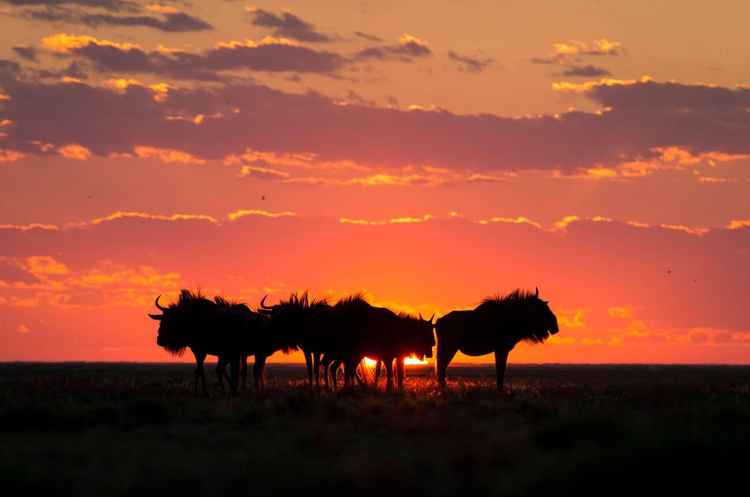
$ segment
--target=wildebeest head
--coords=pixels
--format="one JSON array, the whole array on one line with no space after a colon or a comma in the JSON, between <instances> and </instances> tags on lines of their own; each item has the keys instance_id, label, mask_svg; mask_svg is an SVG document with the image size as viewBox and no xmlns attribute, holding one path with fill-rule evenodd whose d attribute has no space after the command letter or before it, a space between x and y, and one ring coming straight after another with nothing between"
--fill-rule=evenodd
<instances>
[{"instance_id":1,"label":"wildebeest head","mask_svg":"<svg viewBox=\"0 0 750 497\"><path fill-rule=\"evenodd\" d=\"M431 358L433 348L435 345L435 340L433 332L433 324L434 314L428 319L424 319L421 314L417 318L403 314L398 315L404 323L405 327L404 331L408 338L404 345L408 348L407 352L415 355L420 358L424 357Z\"/></svg>"},{"instance_id":2,"label":"wildebeest head","mask_svg":"<svg viewBox=\"0 0 750 497\"><path fill-rule=\"evenodd\" d=\"M558 322L556 317L549 307L549 302L539 298L539 290L537 287L534 294L527 299L526 306L527 308L525 313L527 322L526 330L528 335L522 338L535 342L541 342L545 340L550 336L559 332Z\"/></svg>"},{"instance_id":3,"label":"wildebeest head","mask_svg":"<svg viewBox=\"0 0 750 497\"><path fill-rule=\"evenodd\" d=\"M172 353L179 355L190 345L190 331L195 324L194 319L194 313L189 312L189 307L195 307L207 303L211 306L211 302L204 298L199 294L194 294L184 289L180 295L178 304L170 304L167 308L159 304L160 296L156 298L155 305L163 314L149 314L150 318L160 322L157 337L157 344Z\"/></svg>"}]
</instances>

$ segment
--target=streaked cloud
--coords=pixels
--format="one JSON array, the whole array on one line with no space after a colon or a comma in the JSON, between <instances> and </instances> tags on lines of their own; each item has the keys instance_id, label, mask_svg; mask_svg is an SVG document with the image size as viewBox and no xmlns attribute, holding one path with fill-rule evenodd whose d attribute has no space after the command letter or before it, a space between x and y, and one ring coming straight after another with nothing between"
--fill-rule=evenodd
<instances>
[{"instance_id":1,"label":"streaked cloud","mask_svg":"<svg viewBox=\"0 0 750 497\"><path fill-rule=\"evenodd\" d=\"M665 150L678 150L714 163L750 154L748 142L750 89L641 80L605 80L583 83L556 83L556 90L574 92L604 110L592 112L572 111L559 114L516 118L491 115L461 115L442 110L405 110L357 105L338 105L335 100L316 93L292 94L259 85L243 84L193 89L170 87L155 101L155 90L134 84L118 90L76 82L47 83L12 79L3 82L4 100L1 118L13 121L2 146L28 155L43 152L37 142L57 147L76 142L98 156L133 152L135 147L143 147L141 155L186 162L241 157L247 149L265 154L249 165L278 170L277 161L356 165L369 169L370 173L345 180L354 185L428 184L437 179L422 171L398 175L398 167L438 167L456 172L478 174L474 179L481 182L516 170L541 169L577 174L593 168L592 174L606 177L620 166L631 178L643 173L637 166L664 159ZM54 46L80 46L85 40L59 37ZM289 180L325 183L327 179L314 176ZM66 115L66 126L52 125L58 115ZM196 126L195 116L207 116ZM104 116L97 110L105 107L110 111ZM180 151L184 156L158 151ZM173 120L174 116L186 116L187 120ZM678 164L685 159L676 158L670 162Z\"/></svg>"},{"instance_id":2,"label":"streaked cloud","mask_svg":"<svg viewBox=\"0 0 750 497\"><path fill-rule=\"evenodd\" d=\"M331 51L320 51L294 43L287 39L267 37L259 41L250 40L220 42L215 47L200 52L153 50L146 50L135 44L116 42L87 35L74 35L60 33L43 38L42 45L48 49L89 61L95 65L99 71L109 72L149 74L180 79L217 80L220 72L242 70L334 74L345 67L349 62L345 57Z\"/></svg>"},{"instance_id":3,"label":"streaked cloud","mask_svg":"<svg viewBox=\"0 0 750 497\"><path fill-rule=\"evenodd\" d=\"M51 224L35 223L31 223L23 225L15 224L0 224L0 230L16 230L20 231L41 230L56 231L60 229L59 226Z\"/></svg>"},{"instance_id":4,"label":"streaked cloud","mask_svg":"<svg viewBox=\"0 0 750 497\"><path fill-rule=\"evenodd\" d=\"M37 61L38 51L37 47L31 46L15 46L11 49L20 57L28 61L35 62Z\"/></svg>"},{"instance_id":5,"label":"streaked cloud","mask_svg":"<svg viewBox=\"0 0 750 497\"><path fill-rule=\"evenodd\" d=\"M50 256L34 256L26 258L23 267L31 274L38 277L52 275L61 275L68 274L70 271L68 267L64 264Z\"/></svg>"},{"instance_id":6,"label":"streaked cloud","mask_svg":"<svg viewBox=\"0 0 750 497\"><path fill-rule=\"evenodd\" d=\"M590 43L578 41L561 42L552 44L556 55L575 56L579 55L590 56L615 56L621 54L622 44L618 42L603 38Z\"/></svg>"},{"instance_id":7,"label":"streaked cloud","mask_svg":"<svg viewBox=\"0 0 750 497\"><path fill-rule=\"evenodd\" d=\"M585 327L586 309L576 309L574 310L557 310L557 316L559 325L563 328L581 328Z\"/></svg>"},{"instance_id":8,"label":"streaked cloud","mask_svg":"<svg viewBox=\"0 0 750 497\"><path fill-rule=\"evenodd\" d=\"M541 224L530 219L524 216L510 217L502 217L498 216L496 217L492 217L488 219L484 219L479 221L480 224L500 223L519 224L527 224L535 227L539 229L544 229Z\"/></svg>"},{"instance_id":9,"label":"streaked cloud","mask_svg":"<svg viewBox=\"0 0 750 497\"><path fill-rule=\"evenodd\" d=\"M572 65L565 68L560 75L564 77L598 77L611 76L611 72L606 69L589 64L585 65Z\"/></svg>"},{"instance_id":10,"label":"streaked cloud","mask_svg":"<svg viewBox=\"0 0 750 497\"><path fill-rule=\"evenodd\" d=\"M339 224L348 224L368 226L379 226L405 224L420 224L429 221L434 217L430 214L426 214L420 217L408 216L401 216L395 217L385 220L372 220L341 217L339 219Z\"/></svg>"},{"instance_id":11,"label":"streaked cloud","mask_svg":"<svg viewBox=\"0 0 750 497\"><path fill-rule=\"evenodd\" d=\"M158 221L204 221L213 224L218 224L218 220L211 216L200 214L176 214L168 215L156 214L134 211L117 211L107 216L93 219L89 222L94 225L125 219L157 220Z\"/></svg>"},{"instance_id":12,"label":"streaked cloud","mask_svg":"<svg viewBox=\"0 0 750 497\"><path fill-rule=\"evenodd\" d=\"M741 229L746 228L750 228L750 219L734 219L730 221L730 222L727 226L728 229L733 230Z\"/></svg>"},{"instance_id":13,"label":"streaked cloud","mask_svg":"<svg viewBox=\"0 0 750 497\"><path fill-rule=\"evenodd\" d=\"M363 60L371 59L380 60L395 60L403 62L410 62L416 59L431 56L433 53L427 42L411 34L405 33L399 39L398 44L373 46L358 51L354 56L356 59Z\"/></svg>"},{"instance_id":14,"label":"streaked cloud","mask_svg":"<svg viewBox=\"0 0 750 497\"><path fill-rule=\"evenodd\" d=\"M478 73L483 71L496 61L492 58L488 57L484 57L480 55L477 56L463 55L453 51L448 51L448 57L459 64L458 68L460 71L472 73Z\"/></svg>"},{"instance_id":15,"label":"streaked cloud","mask_svg":"<svg viewBox=\"0 0 750 497\"><path fill-rule=\"evenodd\" d=\"M544 64L567 65L578 63L585 57L593 56L597 57L602 56L616 56L621 55L623 47L621 43L604 38L590 42L573 41L553 43L553 49L550 55L543 57L535 57L530 60L535 64Z\"/></svg>"},{"instance_id":16,"label":"streaked cloud","mask_svg":"<svg viewBox=\"0 0 750 497\"><path fill-rule=\"evenodd\" d=\"M165 163L176 164L202 165L207 162L186 152L180 150L165 148L161 148L146 146L136 146L133 150L135 156L143 159L156 158Z\"/></svg>"},{"instance_id":17,"label":"streaked cloud","mask_svg":"<svg viewBox=\"0 0 750 497\"><path fill-rule=\"evenodd\" d=\"M26 154L17 150L0 148L0 164L6 164L16 162L26 157Z\"/></svg>"},{"instance_id":18,"label":"streaked cloud","mask_svg":"<svg viewBox=\"0 0 750 497\"><path fill-rule=\"evenodd\" d=\"M146 27L155 29L166 32L192 32L212 30L213 26L207 22L201 19L185 13L177 12L168 12L163 14L163 19L156 17L146 15L124 16L105 14L85 14L76 19L81 23L96 28L103 26Z\"/></svg>"},{"instance_id":19,"label":"streaked cloud","mask_svg":"<svg viewBox=\"0 0 750 497\"><path fill-rule=\"evenodd\" d=\"M633 316L633 312L631 308L622 306L615 306L608 309L608 314L612 317L619 319L628 319Z\"/></svg>"},{"instance_id":20,"label":"streaked cloud","mask_svg":"<svg viewBox=\"0 0 750 497\"><path fill-rule=\"evenodd\" d=\"M134 11L140 8L137 2L129 0L5 0L6 3L15 6L69 6L94 7L100 8L112 11Z\"/></svg>"},{"instance_id":21,"label":"streaked cloud","mask_svg":"<svg viewBox=\"0 0 750 497\"><path fill-rule=\"evenodd\" d=\"M91 156L91 151L87 148L81 145L77 144L69 144L58 148L58 153L63 156L69 159L80 160L88 160Z\"/></svg>"},{"instance_id":22,"label":"streaked cloud","mask_svg":"<svg viewBox=\"0 0 750 497\"><path fill-rule=\"evenodd\" d=\"M228 214L227 217L230 221L235 221L242 218L250 216L254 216L268 218L297 217L295 213L290 211L275 212L258 209L240 209Z\"/></svg>"},{"instance_id":23,"label":"streaked cloud","mask_svg":"<svg viewBox=\"0 0 750 497\"><path fill-rule=\"evenodd\" d=\"M335 38L320 32L316 29L314 25L303 20L291 12L287 11L283 11L279 14L252 6L245 8L252 20L253 25L272 29L273 36L293 39L304 42L333 42Z\"/></svg>"},{"instance_id":24,"label":"streaked cloud","mask_svg":"<svg viewBox=\"0 0 750 497\"><path fill-rule=\"evenodd\" d=\"M589 57L618 56L622 54L622 47L621 43L603 38L590 43L578 41L560 42L553 44L553 50L550 55L543 57L534 57L530 60L532 64L552 65L562 67L562 72L553 76L572 77L607 77L612 75L608 69L586 62Z\"/></svg>"},{"instance_id":25,"label":"streaked cloud","mask_svg":"<svg viewBox=\"0 0 750 497\"><path fill-rule=\"evenodd\" d=\"M43 47L58 53L70 53L76 50L85 48L90 45L95 45L101 47L108 47L122 51L141 50L139 45L126 42L120 43L104 39L98 39L92 36L86 35L72 35L64 33L57 33L57 34L46 36L41 41Z\"/></svg>"},{"instance_id":26,"label":"streaked cloud","mask_svg":"<svg viewBox=\"0 0 750 497\"><path fill-rule=\"evenodd\" d=\"M375 35L359 31L354 31L354 35L359 38L366 41L375 42L380 42L384 41L379 37Z\"/></svg>"}]
</instances>

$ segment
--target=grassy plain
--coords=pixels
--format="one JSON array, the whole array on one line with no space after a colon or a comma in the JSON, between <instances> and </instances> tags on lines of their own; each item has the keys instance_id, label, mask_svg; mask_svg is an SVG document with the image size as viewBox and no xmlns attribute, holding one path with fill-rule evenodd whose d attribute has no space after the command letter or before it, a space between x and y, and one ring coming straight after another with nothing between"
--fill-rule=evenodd
<instances>
[{"instance_id":1,"label":"grassy plain","mask_svg":"<svg viewBox=\"0 0 750 497\"><path fill-rule=\"evenodd\" d=\"M505 395L495 392L493 368L452 366L447 390L438 390L429 368L410 367L404 393L388 393L370 388L329 392L307 388L301 366L271 364L265 393L245 391L237 398L228 398L217 392L205 399L192 395L192 367L185 365L115 364L18 364L0 364L0 486L7 495L36 491L57 495L300 495L315 492L360 495L420 494L435 495L631 495L641 493L724 493L745 488L750 444L750 367L688 366L509 366Z\"/></svg>"}]
</instances>

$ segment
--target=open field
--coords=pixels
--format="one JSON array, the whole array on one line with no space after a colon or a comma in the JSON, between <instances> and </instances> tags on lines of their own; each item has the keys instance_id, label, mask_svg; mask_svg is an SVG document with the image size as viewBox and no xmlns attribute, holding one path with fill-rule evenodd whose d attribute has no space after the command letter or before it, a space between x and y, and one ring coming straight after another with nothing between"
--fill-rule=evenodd
<instances>
[{"instance_id":1,"label":"open field","mask_svg":"<svg viewBox=\"0 0 750 497\"><path fill-rule=\"evenodd\" d=\"M209 399L192 396L192 367L185 365L103 364L0 364L0 488L7 492L36 490L61 495L122 495L168 493L178 495L280 495L316 491L382 496L384 492L454 495L460 492L483 495L629 495L647 492L718 492L743 488L750 445L750 367L686 366L509 366L505 395L495 392L493 368L452 366L448 390L437 389L430 369L410 368L405 393L390 394L372 389L334 392L312 391L304 385L301 366L270 365L266 393L245 392L231 400L217 393Z\"/></svg>"}]
</instances>

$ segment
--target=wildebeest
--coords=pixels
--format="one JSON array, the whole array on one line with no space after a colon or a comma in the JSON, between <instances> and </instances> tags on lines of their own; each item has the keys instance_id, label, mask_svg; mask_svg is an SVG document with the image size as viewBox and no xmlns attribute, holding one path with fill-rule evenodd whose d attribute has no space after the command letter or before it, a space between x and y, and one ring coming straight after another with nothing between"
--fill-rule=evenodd
<instances>
[{"instance_id":1,"label":"wildebeest","mask_svg":"<svg viewBox=\"0 0 750 497\"><path fill-rule=\"evenodd\" d=\"M218 357L217 374L222 389L226 366L230 366L229 384L232 392L236 393L239 373L240 361L243 365L243 378L246 378L246 359L248 355L259 354L263 356L267 355L268 341L264 334L265 318L251 310L244 304L231 302L220 297L210 300L199 294L182 289L177 302L165 307L159 304L160 297L156 298L155 305L163 314L148 314L151 318L160 322L156 344L176 355L181 355L187 347L191 350L196 359L195 382L195 391L197 395L199 379L202 385L204 394L207 393L203 363L207 355L214 355ZM260 379L256 373L256 387Z\"/></svg>"},{"instance_id":2,"label":"wildebeest","mask_svg":"<svg viewBox=\"0 0 750 497\"><path fill-rule=\"evenodd\" d=\"M340 300L333 308L334 321L339 330L339 339L334 350L327 351L326 355L335 361L332 367L334 375L338 360L345 364L345 384L351 385L357 365L366 357L371 359L383 361L386 367L388 390L393 388L393 361L397 360L398 384L399 389L403 386L403 361L407 356L415 355L431 357L435 342L432 330L432 318L425 320L403 314L399 315L386 308L372 306L360 295L353 295Z\"/></svg>"},{"instance_id":3,"label":"wildebeest","mask_svg":"<svg viewBox=\"0 0 750 497\"><path fill-rule=\"evenodd\" d=\"M289 298L271 306L265 304L266 296L261 300L259 311L270 318L269 334L273 336L278 348L287 352L294 349L301 350L305 359L309 385L319 385L319 369L321 357L326 351L335 348L338 337L338 330L332 322L332 308L325 299L312 298L305 292L301 294L292 293Z\"/></svg>"},{"instance_id":4,"label":"wildebeest","mask_svg":"<svg viewBox=\"0 0 750 497\"><path fill-rule=\"evenodd\" d=\"M556 315L549 309L548 302L539 298L538 287L534 293L518 290L507 295L487 298L473 310L452 311L436 321L437 348L436 367L439 384L445 386L447 367L458 351L470 356L479 356L495 352L497 388L502 389L508 355L518 342L523 340L540 343L559 331Z\"/></svg>"}]
</instances>

